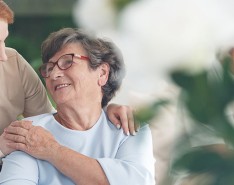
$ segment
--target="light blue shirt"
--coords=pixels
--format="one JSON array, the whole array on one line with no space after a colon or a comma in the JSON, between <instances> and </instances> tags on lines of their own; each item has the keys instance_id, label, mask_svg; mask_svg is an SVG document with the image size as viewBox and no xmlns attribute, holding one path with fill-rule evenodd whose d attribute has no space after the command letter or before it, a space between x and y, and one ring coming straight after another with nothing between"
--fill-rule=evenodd
<instances>
[{"instance_id":1,"label":"light blue shirt","mask_svg":"<svg viewBox=\"0 0 234 185\"><path fill-rule=\"evenodd\" d=\"M122 129L118 130L108 119L103 110L98 122L90 129L85 131L72 130L64 127L55 120L52 113L45 114L28 118L26 120L32 120L34 125L41 126L51 132L59 143L89 157L97 159L104 171L111 185L154 185L154 163L151 132L148 126L142 127L136 136L127 136L123 133ZM0 176L0 184L7 185L75 185L72 180L61 173L52 165L49 162L37 159L21 151L17 151L12 153L3 159L3 167Z\"/></svg>"}]
</instances>

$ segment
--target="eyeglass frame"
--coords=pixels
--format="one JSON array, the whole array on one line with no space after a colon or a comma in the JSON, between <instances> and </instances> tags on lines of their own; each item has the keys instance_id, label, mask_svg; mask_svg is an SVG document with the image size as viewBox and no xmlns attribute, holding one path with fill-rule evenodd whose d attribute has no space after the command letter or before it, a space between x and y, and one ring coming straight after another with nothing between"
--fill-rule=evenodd
<instances>
[{"instance_id":1,"label":"eyeglass frame","mask_svg":"<svg viewBox=\"0 0 234 185\"><path fill-rule=\"evenodd\" d=\"M79 54L73 53L67 53L69 54L65 54L59 57L59 59L55 62L47 62L43 64L39 67L39 71L42 77L45 78L49 78L51 73L56 65L57 65L60 70L66 70L70 68L73 64L74 63L78 63L74 61L74 57L76 57L80 59L81 60L90 60L90 59L88 56L84 56ZM67 55L68 55L72 56L72 62L70 66L68 68L64 69L60 67L58 63L61 58ZM53 68L52 69L47 77L43 76L41 70L44 65L48 64L49 63L53 64Z\"/></svg>"}]
</instances>

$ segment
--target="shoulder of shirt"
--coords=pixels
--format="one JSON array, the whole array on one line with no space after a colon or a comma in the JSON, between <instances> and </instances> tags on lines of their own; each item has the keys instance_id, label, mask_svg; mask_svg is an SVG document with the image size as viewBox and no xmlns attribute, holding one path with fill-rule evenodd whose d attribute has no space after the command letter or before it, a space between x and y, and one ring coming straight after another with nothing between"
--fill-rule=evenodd
<instances>
[{"instance_id":1,"label":"shoulder of shirt","mask_svg":"<svg viewBox=\"0 0 234 185\"><path fill-rule=\"evenodd\" d=\"M105 111L103 109L103 113L102 116L104 116L107 122L108 123L104 125L107 126L112 130L112 131L117 133L121 133L125 136L127 137L129 136L125 135L122 128L118 129L116 127L108 118L108 117ZM151 132L148 124L147 123L143 123L139 130L141 132Z\"/></svg>"},{"instance_id":2,"label":"shoulder of shirt","mask_svg":"<svg viewBox=\"0 0 234 185\"><path fill-rule=\"evenodd\" d=\"M47 117L49 117L53 115L53 112L49 113L41 114L40 115L28 117L24 118L23 120L33 121L33 125L35 125L35 126L39 125L41 119L43 119Z\"/></svg>"},{"instance_id":3,"label":"shoulder of shirt","mask_svg":"<svg viewBox=\"0 0 234 185\"><path fill-rule=\"evenodd\" d=\"M140 127L139 131L142 132L151 132L150 125L148 123L145 123Z\"/></svg>"},{"instance_id":4,"label":"shoulder of shirt","mask_svg":"<svg viewBox=\"0 0 234 185\"><path fill-rule=\"evenodd\" d=\"M120 129L117 129L115 125L109 120L107 113L103 110L102 111L102 117L106 122L105 126L107 126L112 130L118 132L119 132Z\"/></svg>"},{"instance_id":5,"label":"shoulder of shirt","mask_svg":"<svg viewBox=\"0 0 234 185\"><path fill-rule=\"evenodd\" d=\"M6 47L5 50L8 57L8 58L15 57L16 57L18 53L15 49L8 47Z\"/></svg>"}]
</instances>

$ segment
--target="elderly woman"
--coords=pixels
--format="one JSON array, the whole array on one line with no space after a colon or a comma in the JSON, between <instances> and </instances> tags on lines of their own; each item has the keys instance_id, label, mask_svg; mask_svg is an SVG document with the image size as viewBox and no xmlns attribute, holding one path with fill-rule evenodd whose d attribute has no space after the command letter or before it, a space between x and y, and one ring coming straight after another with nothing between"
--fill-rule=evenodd
<instances>
[{"instance_id":1,"label":"elderly woman","mask_svg":"<svg viewBox=\"0 0 234 185\"><path fill-rule=\"evenodd\" d=\"M33 121L33 126L27 121L14 123L13 126L23 126L18 129L17 134L21 134L20 143L16 144L9 144L12 148L23 150L14 152L4 159L2 171L0 175L0 183L3 184L17 185L21 184L26 185L45 185L98 184L103 185L107 184L116 185L154 185L154 161L152 147L151 133L147 125L142 127L136 136L131 136L124 134L121 130L117 130L108 119L105 113L102 109L112 98L120 87L124 74L124 64L120 54L112 42L92 37L76 29L66 28L52 34L42 43L42 54L43 64L40 69L40 73L45 79L46 85L51 95L57 106L57 112L53 114L50 113L28 118Z\"/></svg>"}]
</instances>

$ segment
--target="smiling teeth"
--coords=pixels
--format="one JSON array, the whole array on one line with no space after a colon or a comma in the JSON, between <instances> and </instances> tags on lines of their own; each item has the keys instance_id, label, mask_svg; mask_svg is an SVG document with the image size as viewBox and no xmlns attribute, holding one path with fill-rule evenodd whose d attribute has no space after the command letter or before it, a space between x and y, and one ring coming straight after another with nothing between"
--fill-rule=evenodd
<instances>
[{"instance_id":1,"label":"smiling teeth","mask_svg":"<svg viewBox=\"0 0 234 185\"><path fill-rule=\"evenodd\" d=\"M56 90L61 88L69 86L71 84L63 84L56 86L55 90L56 88Z\"/></svg>"}]
</instances>

